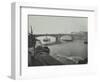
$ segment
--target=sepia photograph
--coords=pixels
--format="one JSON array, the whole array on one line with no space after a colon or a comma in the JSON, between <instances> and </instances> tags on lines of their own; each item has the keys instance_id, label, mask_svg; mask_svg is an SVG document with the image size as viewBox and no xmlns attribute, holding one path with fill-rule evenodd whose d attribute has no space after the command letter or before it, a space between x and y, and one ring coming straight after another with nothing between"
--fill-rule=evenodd
<instances>
[{"instance_id":1,"label":"sepia photograph","mask_svg":"<svg viewBox=\"0 0 100 82\"><path fill-rule=\"evenodd\" d=\"M88 17L69 16L62 16L44 15L28 15L28 49L28 65L29 67L36 66L46 66L63 65L73 65L84 64L88 64Z\"/></svg>"}]
</instances>

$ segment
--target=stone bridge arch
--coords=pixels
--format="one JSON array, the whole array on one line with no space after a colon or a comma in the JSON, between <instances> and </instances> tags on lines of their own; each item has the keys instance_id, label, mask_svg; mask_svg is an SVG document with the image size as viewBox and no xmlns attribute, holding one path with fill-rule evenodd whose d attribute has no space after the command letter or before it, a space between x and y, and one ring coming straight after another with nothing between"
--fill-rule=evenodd
<instances>
[{"instance_id":1,"label":"stone bridge arch","mask_svg":"<svg viewBox=\"0 0 100 82\"><path fill-rule=\"evenodd\" d=\"M73 38L71 34L35 34L35 37L39 37L46 36L54 37L56 41L54 42L59 43L60 43L61 39L61 37L66 36L71 36Z\"/></svg>"}]
</instances>

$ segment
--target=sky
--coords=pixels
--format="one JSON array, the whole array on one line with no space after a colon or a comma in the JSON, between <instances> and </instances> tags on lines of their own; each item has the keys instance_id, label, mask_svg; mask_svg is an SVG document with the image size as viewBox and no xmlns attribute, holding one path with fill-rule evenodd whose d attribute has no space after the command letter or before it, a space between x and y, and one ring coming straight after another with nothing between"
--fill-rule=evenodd
<instances>
[{"instance_id":1,"label":"sky","mask_svg":"<svg viewBox=\"0 0 100 82\"><path fill-rule=\"evenodd\" d=\"M36 34L52 34L65 33L78 32L83 31L87 31L88 25L88 18L86 17L72 17L64 16L66 17L62 16L49 16L35 15L29 15L28 18L28 28L30 33L30 29L32 25L33 33Z\"/></svg>"}]
</instances>

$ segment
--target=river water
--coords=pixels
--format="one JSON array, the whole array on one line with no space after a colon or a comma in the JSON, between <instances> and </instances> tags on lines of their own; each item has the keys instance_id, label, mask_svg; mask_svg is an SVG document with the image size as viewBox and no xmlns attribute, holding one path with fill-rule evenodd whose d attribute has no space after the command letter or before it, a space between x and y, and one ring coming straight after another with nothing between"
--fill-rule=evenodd
<instances>
[{"instance_id":1,"label":"river water","mask_svg":"<svg viewBox=\"0 0 100 82\"><path fill-rule=\"evenodd\" d=\"M65 42L60 44L56 44L54 45L48 46L50 49L50 55L56 59L62 62L66 63L66 61L64 60L68 59L72 60L76 62L85 58L87 58L88 54L86 53L88 53L87 50L87 45L86 43L85 45L83 40L73 40L75 41Z\"/></svg>"}]
</instances>

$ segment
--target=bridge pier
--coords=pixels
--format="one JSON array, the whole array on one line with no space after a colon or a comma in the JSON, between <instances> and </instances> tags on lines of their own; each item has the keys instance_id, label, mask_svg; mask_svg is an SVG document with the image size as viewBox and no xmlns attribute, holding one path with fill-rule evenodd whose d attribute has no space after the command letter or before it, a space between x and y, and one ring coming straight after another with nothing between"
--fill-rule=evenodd
<instances>
[{"instance_id":1,"label":"bridge pier","mask_svg":"<svg viewBox=\"0 0 100 82\"><path fill-rule=\"evenodd\" d=\"M61 36L60 35L56 35L55 38L56 38L56 42L54 43L60 43L60 40Z\"/></svg>"}]
</instances>

